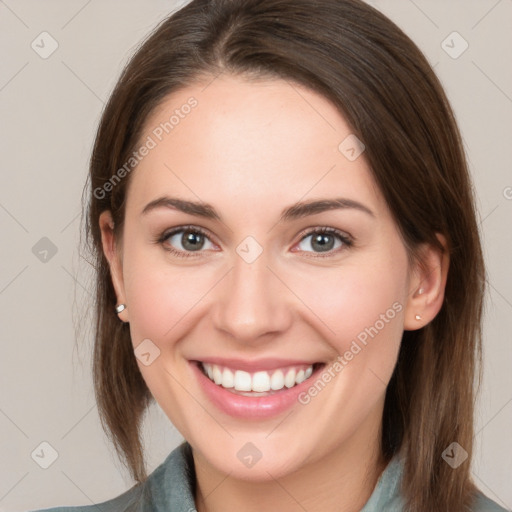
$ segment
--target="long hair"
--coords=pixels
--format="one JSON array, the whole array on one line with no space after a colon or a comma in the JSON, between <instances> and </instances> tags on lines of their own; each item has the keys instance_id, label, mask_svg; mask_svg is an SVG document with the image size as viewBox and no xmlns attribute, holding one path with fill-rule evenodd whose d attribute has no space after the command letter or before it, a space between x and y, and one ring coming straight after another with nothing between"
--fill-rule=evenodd
<instances>
[{"instance_id":1,"label":"long hair","mask_svg":"<svg viewBox=\"0 0 512 512\"><path fill-rule=\"evenodd\" d=\"M121 239L129 174L112 187L104 186L127 161L139 142L145 120L169 94L206 77L223 73L246 77L276 78L303 85L331 100L366 147L365 156L405 243L410 261L420 261L419 244L429 243L443 250L435 235L440 232L447 239L450 264L443 305L436 317L419 331L404 331L397 365L387 388L382 423L381 451L385 461L400 453L404 461L402 491L408 511L425 512L469 509L476 489L469 473L473 448L473 421L476 381L481 382L481 322L485 284L485 272L475 211L475 200L459 131L441 84L417 46L389 19L360 0L194 0L163 21L140 46L123 71L102 114L90 163L90 186L87 216L87 240L94 256L96 271L95 339L93 369L95 392L102 425L137 483L147 479L141 436L141 422L152 397L137 366L127 325L120 322L114 311L116 299L107 262L102 250L99 215L107 209L113 213L116 240ZM468 454L467 460L454 470L443 460L442 453L455 440Z\"/></svg>"}]
</instances>

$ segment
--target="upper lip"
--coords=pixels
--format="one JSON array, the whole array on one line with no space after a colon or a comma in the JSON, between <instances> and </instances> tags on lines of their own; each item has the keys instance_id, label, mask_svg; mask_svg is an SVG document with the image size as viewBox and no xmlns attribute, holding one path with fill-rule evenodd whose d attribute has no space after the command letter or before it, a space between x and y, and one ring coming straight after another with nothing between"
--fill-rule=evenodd
<instances>
[{"instance_id":1,"label":"upper lip","mask_svg":"<svg viewBox=\"0 0 512 512\"><path fill-rule=\"evenodd\" d=\"M236 369L243 370L248 372L265 371L292 366L307 365L311 365L322 362L317 360L317 361L292 359L266 358L255 360L245 360L233 358L209 357L194 360L196 361Z\"/></svg>"}]
</instances>

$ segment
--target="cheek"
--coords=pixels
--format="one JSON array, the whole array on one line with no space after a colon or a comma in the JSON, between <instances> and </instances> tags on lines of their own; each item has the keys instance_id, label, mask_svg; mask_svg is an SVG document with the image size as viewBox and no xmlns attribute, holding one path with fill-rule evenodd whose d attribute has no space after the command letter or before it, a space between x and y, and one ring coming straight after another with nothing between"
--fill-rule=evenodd
<instances>
[{"instance_id":1,"label":"cheek","mask_svg":"<svg viewBox=\"0 0 512 512\"><path fill-rule=\"evenodd\" d=\"M133 259L127 269L125 284L126 295L130 310L130 325L133 333L132 338L135 346L141 339L148 338L153 340L162 347L160 341L173 338L182 327L182 323L186 323L187 315L208 288L196 275L191 279L190 269L176 270L161 264L144 264L144 257Z\"/></svg>"},{"instance_id":2,"label":"cheek","mask_svg":"<svg viewBox=\"0 0 512 512\"><path fill-rule=\"evenodd\" d=\"M153 396L180 432L188 432L191 427L186 424L187 419L199 412L189 411L185 416L179 412L187 409L189 396L183 393L183 389L176 379L186 369L178 349L179 342L193 327L195 306L199 300L212 285L205 284L205 273L195 272L191 267L179 269L168 264L163 257L155 255L148 251L141 250L127 253L124 261L125 279L125 291L130 314L129 318L132 343L135 349L143 340L149 339L157 346L160 352L153 362L147 366L137 361L142 375Z\"/></svg>"},{"instance_id":3,"label":"cheek","mask_svg":"<svg viewBox=\"0 0 512 512\"><path fill-rule=\"evenodd\" d=\"M404 306L405 273L404 269L382 260L364 265L362 261L355 265L342 265L337 269L324 269L295 275L293 289L311 310L312 319L330 341L339 354L349 350L352 339L358 339L364 344L365 340L378 334L395 337L400 335L403 326L402 313Z\"/></svg>"}]
</instances>

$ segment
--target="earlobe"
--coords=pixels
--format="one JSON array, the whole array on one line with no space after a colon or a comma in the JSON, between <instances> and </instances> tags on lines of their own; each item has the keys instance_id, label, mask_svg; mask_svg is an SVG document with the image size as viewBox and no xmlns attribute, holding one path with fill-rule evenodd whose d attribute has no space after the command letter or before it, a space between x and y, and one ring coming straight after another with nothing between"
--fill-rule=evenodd
<instances>
[{"instance_id":1,"label":"earlobe","mask_svg":"<svg viewBox=\"0 0 512 512\"><path fill-rule=\"evenodd\" d=\"M99 219L99 224L102 240L102 246L104 254L109 264L110 272L117 299L117 304L112 305L121 321L125 322L129 322L124 289L124 284L121 259L119 251L117 247L114 231L114 223L112 217L111 212L107 210L101 213ZM120 304L125 307L119 308Z\"/></svg>"},{"instance_id":2,"label":"earlobe","mask_svg":"<svg viewBox=\"0 0 512 512\"><path fill-rule=\"evenodd\" d=\"M443 304L446 284L449 266L449 255L447 242L445 237L440 234L436 234L443 247L443 252L438 248L431 245L425 246L422 252L422 258L415 269L411 280L408 300L404 315L404 330L415 330L423 327L433 320L440 310Z\"/></svg>"}]
</instances>

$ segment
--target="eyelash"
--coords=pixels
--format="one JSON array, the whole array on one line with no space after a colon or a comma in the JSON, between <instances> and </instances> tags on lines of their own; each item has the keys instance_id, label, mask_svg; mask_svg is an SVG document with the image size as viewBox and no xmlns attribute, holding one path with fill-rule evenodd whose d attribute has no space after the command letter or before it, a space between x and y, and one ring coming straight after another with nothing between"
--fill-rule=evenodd
<instances>
[{"instance_id":1,"label":"eyelash","mask_svg":"<svg viewBox=\"0 0 512 512\"><path fill-rule=\"evenodd\" d=\"M161 244L165 250L178 257L185 258L199 256L192 251L183 251L177 250L171 246L164 246L165 242L172 236L180 232L189 231L194 233L198 233L209 239L210 238L207 232L198 226L189 225L187 226L183 226L164 232L156 238L155 243ZM318 227L302 233L299 243L305 238L311 235L320 234L330 234L335 235L339 238L346 248L351 248L354 244L353 238L334 228L326 227ZM336 249L338 250L328 252L324 255L315 252L316 256L309 256L307 257L321 258L332 257L332 255L340 252L341 248ZM204 251L198 251L199 253Z\"/></svg>"}]
</instances>

